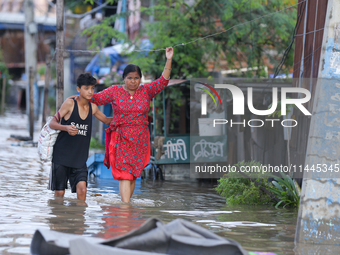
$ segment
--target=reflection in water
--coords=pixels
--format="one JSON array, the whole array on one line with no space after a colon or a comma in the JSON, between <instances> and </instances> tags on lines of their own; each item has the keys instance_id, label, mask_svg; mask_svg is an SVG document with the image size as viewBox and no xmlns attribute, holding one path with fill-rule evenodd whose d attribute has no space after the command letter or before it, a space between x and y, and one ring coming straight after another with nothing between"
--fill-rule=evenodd
<instances>
[{"instance_id":1,"label":"reflection in water","mask_svg":"<svg viewBox=\"0 0 340 255\"><path fill-rule=\"evenodd\" d=\"M323 245L303 244L297 244L294 249L295 255L326 255L331 254L333 255L338 254L340 253L340 249L338 245Z\"/></svg>"},{"instance_id":2,"label":"reflection in water","mask_svg":"<svg viewBox=\"0 0 340 255\"><path fill-rule=\"evenodd\" d=\"M86 205L78 204L79 200L74 199L74 195L67 189L64 199L54 198L53 193L47 189L50 167L50 163L41 163L38 159L37 149L19 146L17 141L8 140L11 134L27 136L27 116L16 113L8 114L0 117L0 254L29 254L29 245L34 232L37 228L50 229L66 233L109 238L124 234L138 227L149 217L156 217L166 223L178 218L185 219L207 228L219 235L236 240L246 249L252 251L265 251L288 255L294 253L294 239L297 211L291 210L276 210L271 207L227 206L224 199L217 195L212 185L200 184L189 181L167 181L163 182L138 180L131 204L127 205L120 202L118 183L113 180L104 180L96 179L94 183L89 183ZM33 137L38 138L38 129ZM98 192L101 196L90 196ZM307 251L305 247L299 250Z\"/></svg>"},{"instance_id":3,"label":"reflection in water","mask_svg":"<svg viewBox=\"0 0 340 255\"><path fill-rule=\"evenodd\" d=\"M254 250L255 246L257 250L264 251L268 251L280 254L294 254L293 250L294 246L295 226L297 219L297 210L294 209L290 210L279 210L262 206L251 207L249 206L233 206L232 209L240 211L237 213L238 217L232 214L222 214L217 217L217 221L211 224L211 226L218 226L222 231L220 235L231 238L241 243L246 250ZM223 208L230 208L228 205Z\"/></svg>"},{"instance_id":4,"label":"reflection in water","mask_svg":"<svg viewBox=\"0 0 340 255\"><path fill-rule=\"evenodd\" d=\"M89 226L85 224L85 218L84 216L87 205L84 201L78 200L69 200L61 198L48 199L48 205L51 210L50 217L47 219L51 230L67 233L76 234L82 235L86 230Z\"/></svg>"},{"instance_id":5,"label":"reflection in water","mask_svg":"<svg viewBox=\"0 0 340 255\"><path fill-rule=\"evenodd\" d=\"M103 218L102 216L103 223L101 223L104 228L101 232L96 235L96 236L104 238L110 238L122 235L127 233L137 228L142 225L147 218L143 217L140 209L135 208L130 204L120 204L117 206L101 206L103 213Z\"/></svg>"}]
</instances>

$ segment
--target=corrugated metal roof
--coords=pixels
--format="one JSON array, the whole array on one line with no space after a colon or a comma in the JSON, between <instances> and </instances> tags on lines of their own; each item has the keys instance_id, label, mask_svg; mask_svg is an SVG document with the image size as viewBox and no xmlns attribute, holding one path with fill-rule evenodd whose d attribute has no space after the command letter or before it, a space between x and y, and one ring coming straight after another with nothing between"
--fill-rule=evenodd
<instances>
[{"instance_id":1,"label":"corrugated metal roof","mask_svg":"<svg viewBox=\"0 0 340 255\"><path fill-rule=\"evenodd\" d=\"M48 13L48 16L55 16L56 12L55 5L50 2L51 1L45 0L32 0L32 1L34 5L34 15L37 16L44 16ZM0 0L0 13L2 12L19 13L23 13L24 11L24 0Z\"/></svg>"},{"instance_id":2,"label":"corrugated metal roof","mask_svg":"<svg viewBox=\"0 0 340 255\"><path fill-rule=\"evenodd\" d=\"M0 15L0 23L9 24L25 24L25 15L22 13L8 13L1 12ZM49 17L37 16L39 17L35 17L35 21L38 25L39 24L50 26L56 26L56 17Z\"/></svg>"},{"instance_id":3,"label":"corrugated metal roof","mask_svg":"<svg viewBox=\"0 0 340 255\"><path fill-rule=\"evenodd\" d=\"M8 29L23 29L17 24L21 25L25 24L24 4L24 0L0 0L0 22L2 26ZM45 26L49 26L56 27L56 11L54 7L50 7L48 1L44 0L33 0L34 6L35 23Z\"/></svg>"}]
</instances>

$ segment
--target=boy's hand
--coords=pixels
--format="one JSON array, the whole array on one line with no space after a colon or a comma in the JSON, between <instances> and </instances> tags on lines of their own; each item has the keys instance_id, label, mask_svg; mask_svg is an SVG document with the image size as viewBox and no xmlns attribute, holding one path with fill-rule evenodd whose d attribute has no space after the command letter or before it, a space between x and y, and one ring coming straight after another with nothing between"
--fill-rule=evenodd
<instances>
[{"instance_id":1,"label":"boy's hand","mask_svg":"<svg viewBox=\"0 0 340 255\"><path fill-rule=\"evenodd\" d=\"M107 119L105 123L106 125L110 125L111 121L112 123L113 117L107 117Z\"/></svg>"},{"instance_id":2,"label":"boy's hand","mask_svg":"<svg viewBox=\"0 0 340 255\"><path fill-rule=\"evenodd\" d=\"M67 125L66 128L69 135L74 136L78 133L78 130L75 126L71 125Z\"/></svg>"}]
</instances>

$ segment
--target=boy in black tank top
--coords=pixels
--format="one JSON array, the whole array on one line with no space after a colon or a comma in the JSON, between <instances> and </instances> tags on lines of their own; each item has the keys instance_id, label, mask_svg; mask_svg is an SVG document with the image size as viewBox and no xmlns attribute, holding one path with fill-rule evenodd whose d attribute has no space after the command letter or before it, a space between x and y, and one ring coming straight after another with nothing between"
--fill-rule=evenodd
<instances>
[{"instance_id":1,"label":"boy in black tank top","mask_svg":"<svg viewBox=\"0 0 340 255\"><path fill-rule=\"evenodd\" d=\"M92 115L105 124L109 125L112 119L107 117L98 109L97 105L88 102L92 98L97 80L91 74L86 73L80 75L77 80L77 90L79 94L78 100L70 99L65 100L58 112L50 123L51 129L61 130L54 145L52 161L52 169L50 178L49 189L55 191L55 197L63 197L67 186L67 182L69 179L72 190L72 193L77 193L77 199L86 200L88 170L86 165L91 137L92 121ZM58 123L61 117L61 124Z\"/></svg>"}]
</instances>

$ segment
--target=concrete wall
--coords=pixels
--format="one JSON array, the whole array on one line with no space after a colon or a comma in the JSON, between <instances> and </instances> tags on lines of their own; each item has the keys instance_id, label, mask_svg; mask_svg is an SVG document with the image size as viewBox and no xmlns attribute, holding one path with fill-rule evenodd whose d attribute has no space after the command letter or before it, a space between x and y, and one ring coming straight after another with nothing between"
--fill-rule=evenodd
<instances>
[{"instance_id":1,"label":"concrete wall","mask_svg":"<svg viewBox=\"0 0 340 255\"><path fill-rule=\"evenodd\" d=\"M170 164L168 165L161 165L163 172L163 173L165 180L180 180L189 179L190 177L190 164Z\"/></svg>"},{"instance_id":2,"label":"concrete wall","mask_svg":"<svg viewBox=\"0 0 340 255\"><path fill-rule=\"evenodd\" d=\"M336 14L340 13L340 2L337 0L329 0L328 5L320 64L319 77L317 83L314 102L307 147L305 166L317 168L318 166L322 166L322 171L304 171L304 177L297 224L296 237L296 243L309 244L337 245L339 254L340 224L340 144L339 116L340 99L340 16Z\"/></svg>"}]
</instances>

